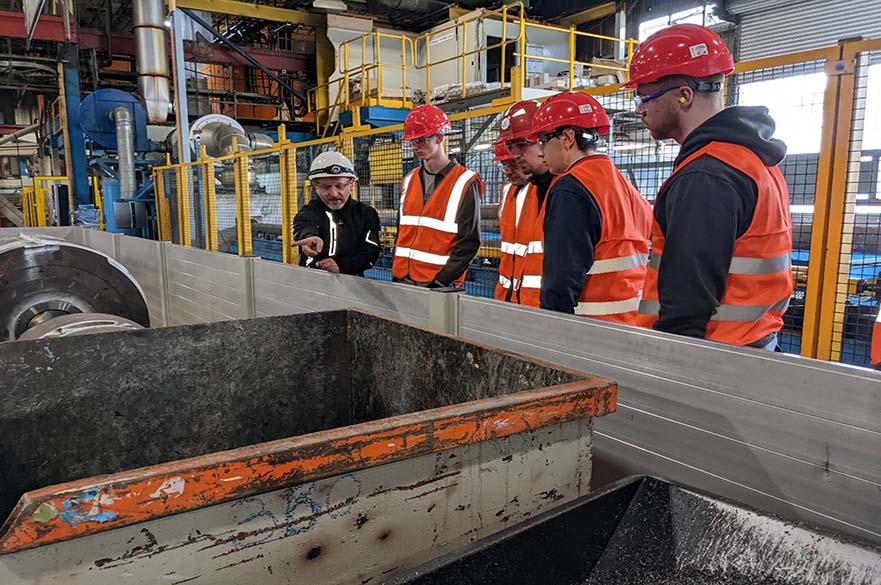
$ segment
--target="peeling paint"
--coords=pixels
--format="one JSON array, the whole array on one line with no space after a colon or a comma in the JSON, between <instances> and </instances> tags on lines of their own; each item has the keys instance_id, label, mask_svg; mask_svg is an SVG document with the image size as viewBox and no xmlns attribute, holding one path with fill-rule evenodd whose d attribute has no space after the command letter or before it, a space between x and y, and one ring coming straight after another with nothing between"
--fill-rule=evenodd
<instances>
[{"instance_id":1,"label":"peeling paint","mask_svg":"<svg viewBox=\"0 0 881 585\"><path fill-rule=\"evenodd\" d=\"M185 482L183 478L179 477L173 477L163 482L157 490L149 495L150 497L156 499L171 497L179 497L184 493L185 487Z\"/></svg>"},{"instance_id":2,"label":"peeling paint","mask_svg":"<svg viewBox=\"0 0 881 585\"><path fill-rule=\"evenodd\" d=\"M32 517L36 523L45 523L57 517L58 513L55 507L47 503L42 503Z\"/></svg>"}]
</instances>

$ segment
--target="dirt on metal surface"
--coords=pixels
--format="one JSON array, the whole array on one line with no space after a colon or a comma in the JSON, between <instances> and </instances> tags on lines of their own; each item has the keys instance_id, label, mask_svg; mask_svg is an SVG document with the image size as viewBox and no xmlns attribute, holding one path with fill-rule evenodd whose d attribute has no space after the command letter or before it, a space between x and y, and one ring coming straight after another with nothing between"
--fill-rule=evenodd
<instances>
[{"instance_id":1,"label":"dirt on metal surface","mask_svg":"<svg viewBox=\"0 0 881 585\"><path fill-rule=\"evenodd\" d=\"M615 408L616 386L608 380L587 376L362 313L341 311L92 336L88 338L0 344L0 398L2 402L0 448L0 514L11 512L0 533L0 555L235 500L357 470L612 412Z\"/></svg>"},{"instance_id":2,"label":"dirt on metal surface","mask_svg":"<svg viewBox=\"0 0 881 585\"><path fill-rule=\"evenodd\" d=\"M602 492L532 520L424 567L389 581L396 584L431 585L444 583L498 585L509 583L553 585L875 585L881 582L881 550L806 526L796 524L652 478L621 481Z\"/></svg>"}]
</instances>

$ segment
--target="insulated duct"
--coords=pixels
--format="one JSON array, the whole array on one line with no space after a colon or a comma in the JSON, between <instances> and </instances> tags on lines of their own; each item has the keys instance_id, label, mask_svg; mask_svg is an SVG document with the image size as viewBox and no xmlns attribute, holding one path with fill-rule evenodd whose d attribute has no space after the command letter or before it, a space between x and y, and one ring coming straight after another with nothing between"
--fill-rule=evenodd
<instances>
[{"instance_id":1,"label":"insulated duct","mask_svg":"<svg viewBox=\"0 0 881 585\"><path fill-rule=\"evenodd\" d=\"M131 112L125 107L120 106L113 111L116 128L119 179L121 199L133 199L136 193L133 140L134 136Z\"/></svg>"},{"instance_id":2,"label":"insulated duct","mask_svg":"<svg viewBox=\"0 0 881 585\"><path fill-rule=\"evenodd\" d=\"M170 80L166 39L164 26L165 12L163 0L134 0L133 4L135 37L139 92L145 104L149 122L154 123L163 123L167 119L170 101Z\"/></svg>"},{"instance_id":3,"label":"insulated duct","mask_svg":"<svg viewBox=\"0 0 881 585\"><path fill-rule=\"evenodd\" d=\"M36 131L40 127L39 123L25 127L10 134L0 137L0 145L6 144L6 143L14 141L28 134Z\"/></svg>"}]
</instances>

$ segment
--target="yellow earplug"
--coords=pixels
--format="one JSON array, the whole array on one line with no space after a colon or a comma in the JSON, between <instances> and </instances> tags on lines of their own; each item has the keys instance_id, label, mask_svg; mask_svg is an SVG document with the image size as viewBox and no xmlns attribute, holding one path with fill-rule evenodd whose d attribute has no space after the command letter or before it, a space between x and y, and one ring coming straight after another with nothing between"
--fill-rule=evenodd
<instances>
[{"instance_id":1,"label":"yellow earplug","mask_svg":"<svg viewBox=\"0 0 881 585\"><path fill-rule=\"evenodd\" d=\"M686 104L687 100L685 97L680 97L679 100L679 102L684 104L685 102Z\"/></svg>"}]
</instances>

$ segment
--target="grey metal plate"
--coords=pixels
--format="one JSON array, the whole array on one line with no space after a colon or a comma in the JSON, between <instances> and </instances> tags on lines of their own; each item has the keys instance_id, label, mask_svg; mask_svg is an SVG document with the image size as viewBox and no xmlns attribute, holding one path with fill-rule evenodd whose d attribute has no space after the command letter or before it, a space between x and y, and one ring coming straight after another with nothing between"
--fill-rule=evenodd
<instances>
[{"instance_id":1,"label":"grey metal plate","mask_svg":"<svg viewBox=\"0 0 881 585\"><path fill-rule=\"evenodd\" d=\"M881 543L881 464L878 455L881 444L881 376L871 371L794 357L732 347L552 313L514 307L482 299L462 298L460 302L460 335L540 359L616 380L619 384L619 411L597 423L602 448L596 455L604 460L595 473L605 480L636 473L655 473L792 517L805 519Z\"/></svg>"}]
</instances>

